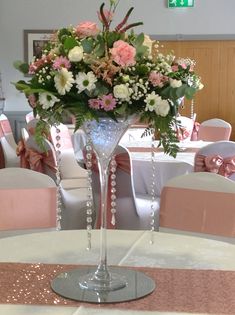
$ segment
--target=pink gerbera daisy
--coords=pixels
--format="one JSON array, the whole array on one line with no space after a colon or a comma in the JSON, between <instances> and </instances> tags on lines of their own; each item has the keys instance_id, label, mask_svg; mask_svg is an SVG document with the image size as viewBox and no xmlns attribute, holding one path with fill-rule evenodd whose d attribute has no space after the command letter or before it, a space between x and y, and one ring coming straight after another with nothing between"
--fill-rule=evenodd
<instances>
[{"instance_id":1,"label":"pink gerbera daisy","mask_svg":"<svg viewBox=\"0 0 235 315\"><path fill-rule=\"evenodd\" d=\"M108 111L113 110L116 106L116 101L112 94L110 94L102 96L100 103L101 107L102 108L106 111Z\"/></svg>"},{"instance_id":2,"label":"pink gerbera daisy","mask_svg":"<svg viewBox=\"0 0 235 315\"><path fill-rule=\"evenodd\" d=\"M88 104L89 102L89 107L95 109L100 109L100 100L98 99L89 99Z\"/></svg>"},{"instance_id":3,"label":"pink gerbera daisy","mask_svg":"<svg viewBox=\"0 0 235 315\"><path fill-rule=\"evenodd\" d=\"M63 68L69 69L71 67L71 63L70 62L66 57L60 56L61 57L56 57L53 63L53 69L57 70L61 70L59 69Z\"/></svg>"}]
</instances>

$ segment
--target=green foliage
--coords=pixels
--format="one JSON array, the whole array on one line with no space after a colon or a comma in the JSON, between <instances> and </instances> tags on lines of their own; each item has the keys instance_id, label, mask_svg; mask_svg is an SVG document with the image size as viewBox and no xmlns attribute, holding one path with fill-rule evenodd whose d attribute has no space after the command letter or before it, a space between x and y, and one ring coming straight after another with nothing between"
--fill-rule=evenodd
<instances>
[{"instance_id":1,"label":"green foliage","mask_svg":"<svg viewBox=\"0 0 235 315\"><path fill-rule=\"evenodd\" d=\"M78 44L77 40L72 37L67 37L64 42L64 49L69 51L71 49L75 47L76 46L78 46Z\"/></svg>"},{"instance_id":2,"label":"green foliage","mask_svg":"<svg viewBox=\"0 0 235 315\"><path fill-rule=\"evenodd\" d=\"M86 38L81 41L81 42L83 49L85 53L89 54L93 51L95 42L92 38Z\"/></svg>"},{"instance_id":3,"label":"green foliage","mask_svg":"<svg viewBox=\"0 0 235 315\"><path fill-rule=\"evenodd\" d=\"M24 74L27 74L29 70L29 65L27 63L17 60L19 61L15 61L13 64L15 68Z\"/></svg>"}]
</instances>

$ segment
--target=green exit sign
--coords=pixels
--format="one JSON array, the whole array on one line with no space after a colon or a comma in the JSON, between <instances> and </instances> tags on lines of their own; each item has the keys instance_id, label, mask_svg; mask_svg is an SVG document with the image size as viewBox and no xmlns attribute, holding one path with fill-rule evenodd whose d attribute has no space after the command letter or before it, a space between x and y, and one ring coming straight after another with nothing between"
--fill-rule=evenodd
<instances>
[{"instance_id":1,"label":"green exit sign","mask_svg":"<svg viewBox=\"0 0 235 315\"><path fill-rule=\"evenodd\" d=\"M172 8L176 7L174 8L185 7L194 7L194 0L168 0L168 7Z\"/></svg>"}]
</instances>

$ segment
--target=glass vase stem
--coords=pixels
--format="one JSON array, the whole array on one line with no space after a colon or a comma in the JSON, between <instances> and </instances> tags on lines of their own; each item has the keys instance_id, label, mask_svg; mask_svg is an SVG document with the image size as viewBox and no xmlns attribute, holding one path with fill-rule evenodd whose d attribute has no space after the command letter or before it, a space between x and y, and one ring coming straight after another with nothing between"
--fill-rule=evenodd
<instances>
[{"instance_id":1,"label":"glass vase stem","mask_svg":"<svg viewBox=\"0 0 235 315\"><path fill-rule=\"evenodd\" d=\"M107 209L108 187L109 172L109 168L110 160L97 158L98 162L99 172L100 181L101 195L101 223L100 244L101 242L100 251L100 259L96 273L96 276L104 280L106 279L108 280L110 279L110 275L108 271L107 264Z\"/></svg>"}]
</instances>

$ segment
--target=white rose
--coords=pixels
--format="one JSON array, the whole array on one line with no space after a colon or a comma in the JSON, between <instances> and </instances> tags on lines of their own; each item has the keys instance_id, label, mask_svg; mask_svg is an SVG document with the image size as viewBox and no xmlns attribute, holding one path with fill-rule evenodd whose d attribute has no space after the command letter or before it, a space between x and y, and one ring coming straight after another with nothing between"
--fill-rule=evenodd
<instances>
[{"instance_id":1,"label":"white rose","mask_svg":"<svg viewBox=\"0 0 235 315\"><path fill-rule=\"evenodd\" d=\"M124 99L128 98L130 94L129 91L128 87L124 84L122 84L114 86L113 91L114 97L117 98Z\"/></svg>"},{"instance_id":2,"label":"white rose","mask_svg":"<svg viewBox=\"0 0 235 315\"><path fill-rule=\"evenodd\" d=\"M178 80L170 78L170 86L173 88L177 88L181 86L182 86L182 81L180 80Z\"/></svg>"},{"instance_id":3,"label":"white rose","mask_svg":"<svg viewBox=\"0 0 235 315\"><path fill-rule=\"evenodd\" d=\"M167 116L168 112L169 114L170 106L167 100L160 100L162 101L158 102L157 106L155 107L155 111L157 115L159 115L163 117Z\"/></svg>"},{"instance_id":4,"label":"white rose","mask_svg":"<svg viewBox=\"0 0 235 315\"><path fill-rule=\"evenodd\" d=\"M79 46L76 46L70 50L68 55L68 59L72 62L78 62L82 60L83 56L83 48Z\"/></svg>"}]
</instances>

